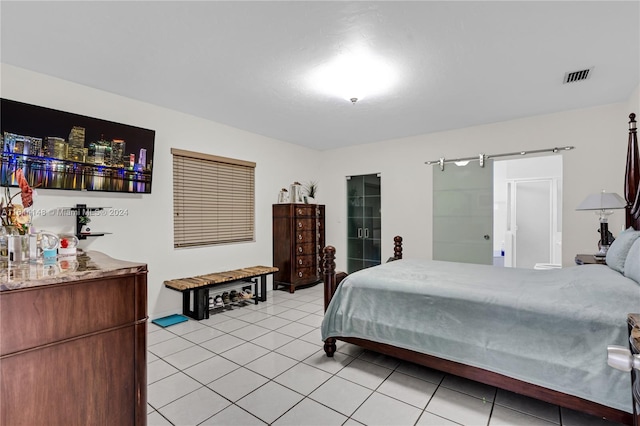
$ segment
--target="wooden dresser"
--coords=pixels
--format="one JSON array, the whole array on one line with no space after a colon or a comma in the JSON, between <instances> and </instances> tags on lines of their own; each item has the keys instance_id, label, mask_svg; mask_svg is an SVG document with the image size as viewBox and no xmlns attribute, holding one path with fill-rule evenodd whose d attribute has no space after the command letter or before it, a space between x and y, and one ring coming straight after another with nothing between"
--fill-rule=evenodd
<instances>
[{"instance_id":1,"label":"wooden dresser","mask_svg":"<svg viewBox=\"0 0 640 426\"><path fill-rule=\"evenodd\" d=\"M280 286L287 286L292 294L296 287L322 282L322 252L325 242L325 206L314 204L274 204L273 209L273 265L280 270L274 274L273 288L276 289Z\"/></svg>"},{"instance_id":2,"label":"wooden dresser","mask_svg":"<svg viewBox=\"0 0 640 426\"><path fill-rule=\"evenodd\" d=\"M60 258L52 264L21 264L17 266L0 263L0 425L146 425L146 374L147 268L144 264L119 261L97 252L85 252L73 257Z\"/></svg>"}]
</instances>

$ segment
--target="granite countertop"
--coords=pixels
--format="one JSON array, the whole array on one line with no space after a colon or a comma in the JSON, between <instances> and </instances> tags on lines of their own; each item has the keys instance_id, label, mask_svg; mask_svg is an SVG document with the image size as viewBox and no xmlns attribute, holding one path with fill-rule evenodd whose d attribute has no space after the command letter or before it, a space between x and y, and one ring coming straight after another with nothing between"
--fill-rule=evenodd
<instances>
[{"instance_id":1,"label":"granite countertop","mask_svg":"<svg viewBox=\"0 0 640 426\"><path fill-rule=\"evenodd\" d=\"M0 292L21 289L66 282L138 273L147 271L147 264L118 260L96 251L79 251L75 256L58 256L55 261L46 261L14 263L9 264L6 260L0 261Z\"/></svg>"}]
</instances>

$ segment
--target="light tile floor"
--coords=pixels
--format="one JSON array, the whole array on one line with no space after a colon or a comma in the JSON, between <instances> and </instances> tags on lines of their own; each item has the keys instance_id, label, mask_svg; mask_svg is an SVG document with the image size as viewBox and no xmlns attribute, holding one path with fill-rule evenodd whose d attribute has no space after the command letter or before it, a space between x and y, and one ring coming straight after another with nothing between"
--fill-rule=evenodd
<instances>
[{"instance_id":1,"label":"light tile floor","mask_svg":"<svg viewBox=\"0 0 640 426\"><path fill-rule=\"evenodd\" d=\"M410 425L428 426L443 425L521 425L612 426L612 423L553 405L361 349L356 346L340 342L334 358L325 357L319 331L323 315L322 285L299 289L293 294L283 291L269 291L267 302L213 312L207 320L186 322L163 328L148 322L148 425L155 425Z\"/></svg>"}]
</instances>

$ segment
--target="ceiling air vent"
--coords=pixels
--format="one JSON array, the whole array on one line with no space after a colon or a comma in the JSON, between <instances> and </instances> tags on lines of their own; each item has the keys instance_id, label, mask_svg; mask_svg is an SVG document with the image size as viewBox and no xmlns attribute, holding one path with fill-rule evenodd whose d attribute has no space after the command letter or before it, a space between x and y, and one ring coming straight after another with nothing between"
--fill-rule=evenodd
<instances>
[{"instance_id":1,"label":"ceiling air vent","mask_svg":"<svg viewBox=\"0 0 640 426\"><path fill-rule=\"evenodd\" d=\"M592 69L593 68L589 68L589 69L580 70L580 71L569 72L565 73L563 83L571 83L584 80L588 78Z\"/></svg>"}]
</instances>

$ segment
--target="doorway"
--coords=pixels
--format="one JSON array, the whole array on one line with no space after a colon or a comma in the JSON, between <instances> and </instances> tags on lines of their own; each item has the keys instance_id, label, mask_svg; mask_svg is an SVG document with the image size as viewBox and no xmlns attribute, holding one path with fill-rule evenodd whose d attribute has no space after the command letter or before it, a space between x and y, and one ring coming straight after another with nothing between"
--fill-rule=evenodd
<instances>
[{"instance_id":1,"label":"doorway","mask_svg":"<svg viewBox=\"0 0 640 426\"><path fill-rule=\"evenodd\" d=\"M494 265L524 268L534 268L538 265L560 265L562 261L562 155L496 161L494 167Z\"/></svg>"},{"instance_id":2,"label":"doorway","mask_svg":"<svg viewBox=\"0 0 640 426\"><path fill-rule=\"evenodd\" d=\"M380 174L368 174L370 175L347 176L347 204L348 208L347 217L347 243L348 248L347 271L349 273L380 264L381 260L381 179Z\"/></svg>"},{"instance_id":3,"label":"doorway","mask_svg":"<svg viewBox=\"0 0 640 426\"><path fill-rule=\"evenodd\" d=\"M442 171L438 166L433 167L433 259L469 263L490 264L509 267L534 268L538 265L560 265L562 257L562 155L546 156L505 160L486 160L483 168L476 162L470 162L466 165L447 164Z\"/></svg>"}]
</instances>

